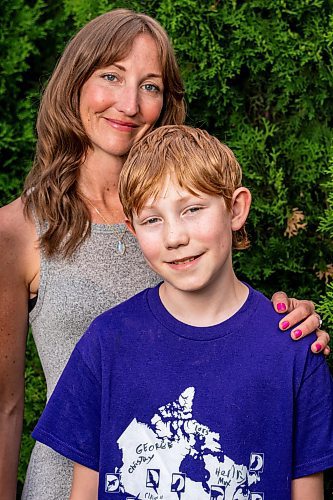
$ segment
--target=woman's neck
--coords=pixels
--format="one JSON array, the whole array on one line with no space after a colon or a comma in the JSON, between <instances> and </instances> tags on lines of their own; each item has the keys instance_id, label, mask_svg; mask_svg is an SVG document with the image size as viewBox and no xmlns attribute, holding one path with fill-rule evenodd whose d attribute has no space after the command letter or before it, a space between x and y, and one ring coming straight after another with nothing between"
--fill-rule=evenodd
<instances>
[{"instance_id":1,"label":"woman's neck","mask_svg":"<svg viewBox=\"0 0 333 500\"><path fill-rule=\"evenodd\" d=\"M80 168L79 185L82 191L88 191L85 194L89 195L95 199L100 199L111 194L117 194L119 177L124 163L124 158L109 155L102 151L98 150L99 151L88 151L86 159Z\"/></svg>"},{"instance_id":2,"label":"woman's neck","mask_svg":"<svg viewBox=\"0 0 333 500\"><path fill-rule=\"evenodd\" d=\"M80 192L87 201L87 206L91 213L93 222L102 223L104 218L110 223L118 223L124 221L124 215L118 193L118 186L119 176L124 162L123 158L94 153L88 153L86 160L80 168L80 173L78 182ZM99 216L99 211L103 216Z\"/></svg>"}]
</instances>

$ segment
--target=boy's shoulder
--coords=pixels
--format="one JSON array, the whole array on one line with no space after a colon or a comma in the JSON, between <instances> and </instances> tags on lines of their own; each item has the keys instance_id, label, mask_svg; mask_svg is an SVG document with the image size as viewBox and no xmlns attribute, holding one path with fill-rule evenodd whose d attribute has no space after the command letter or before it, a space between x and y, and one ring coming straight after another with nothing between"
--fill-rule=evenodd
<instances>
[{"instance_id":1,"label":"boy's shoulder","mask_svg":"<svg viewBox=\"0 0 333 500\"><path fill-rule=\"evenodd\" d=\"M315 332L305 337L298 340L293 340L291 336L291 328L283 331L279 327L279 322L283 319L284 315L277 313L274 309L270 300L257 290L253 290L256 307L253 308L251 321L246 325L247 331L243 330L245 343L249 337L252 347L252 360L256 359L256 363L260 364L262 360L269 361L271 368L270 376L273 377L273 373L280 381L283 376L291 373L296 387L300 386L302 380L322 367L327 371L325 357L321 354L314 354L311 350L311 344L315 341L316 337Z\"/></svg>"},{"instance_id":2,"label":"boy's shoulder","mask_svg":"<svg viewBox=\"0 0 333 500\"><path fill-rule=\"evenodd\" d=\"M279 324L287 313L283 314L277 313L274 309L271 300L266 297L263 293L255 289L249 288L254 295L255 299L255 307L253 311L252 321L252 325L255 324L258 326L257 333L258 336L263 336L262 341L268 343L270 348L285 348L291 351L290 353L302 351L307 351L316 337L314 332L307 336L296 341L292 339L290 335L292 328L283 331L279 328Z\"/></svg>"}]
</instances>

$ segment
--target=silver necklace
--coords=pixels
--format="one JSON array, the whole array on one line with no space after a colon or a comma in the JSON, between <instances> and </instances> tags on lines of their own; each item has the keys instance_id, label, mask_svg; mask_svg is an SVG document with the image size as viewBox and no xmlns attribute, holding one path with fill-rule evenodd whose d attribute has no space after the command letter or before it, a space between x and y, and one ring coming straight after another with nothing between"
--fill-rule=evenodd
<instances>
[{"instance_id":1,"label":"silver necklace","mask_svg":"<svg viewBox=\"0 0 333 500\"><path fill-rule=\"evenodd\" d=\"M123 240L125 236L126 232L126 224L124 229L120 235L118 233L118 239L117 243L116 252L120 255L124 255L126 251L126 246ZM98 208L85 196L84 197L90 205L95 211L103 221L104 223L108 225L113 225L115 228L115 225L105 218Z\"/></svg>"}]
</instances>

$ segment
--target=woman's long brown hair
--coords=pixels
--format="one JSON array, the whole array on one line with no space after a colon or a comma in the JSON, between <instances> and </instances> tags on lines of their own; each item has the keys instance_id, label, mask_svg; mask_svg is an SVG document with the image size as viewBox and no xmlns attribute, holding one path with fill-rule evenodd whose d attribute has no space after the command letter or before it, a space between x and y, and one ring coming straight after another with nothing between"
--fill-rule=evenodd
<instances>
[{"instance_id":1,"label":"woman's long brown hair","mask_svg":"<svg viewBox=\"0 0 333 500\"><path fill-rule=\"evenodd\" d=\"M54 71L47 85L42 98L37 121L37 147L33 166L27 177L22 195L25 214L31 217L33 211L41 223L47 226L40 239L41 248L50 256L57 253L65 257L70 257L91 231L91 220L89 211L78 191L79 170L88 150L92 145L83 127L80 117L79 108L80 92L83 85L96 69L107 66L127 56L131 49L134 39L141 33L149 33L155 40L161 62L164 91L163 109L155 127L168 124L182 124L185 118L184 91L177 62L171 45L167 35L158 22L148 16L125 9L117 9L97 17L80 30L67 46Z\"/></svg>"}]
</instances>

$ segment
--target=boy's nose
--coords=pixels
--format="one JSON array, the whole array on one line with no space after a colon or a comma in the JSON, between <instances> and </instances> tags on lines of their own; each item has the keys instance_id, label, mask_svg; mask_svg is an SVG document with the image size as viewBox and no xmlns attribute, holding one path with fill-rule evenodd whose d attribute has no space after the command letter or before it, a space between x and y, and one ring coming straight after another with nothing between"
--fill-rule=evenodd
<instances>
[{"instance_id":1,"label":"boy's nose","mask_svg":"<svg viewBox=\"0 0 333 500\"><path fill-rule=\"evenodd\" d=\"M178 248L176 247L187 245L189 241L189 236L187 231L185 227L181 224L172 224L167 226L165 230L164 241L166 248Z\"/></svg>"}]
</instances>

